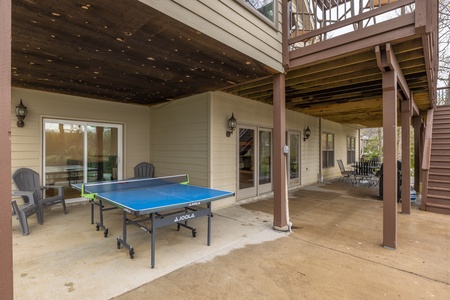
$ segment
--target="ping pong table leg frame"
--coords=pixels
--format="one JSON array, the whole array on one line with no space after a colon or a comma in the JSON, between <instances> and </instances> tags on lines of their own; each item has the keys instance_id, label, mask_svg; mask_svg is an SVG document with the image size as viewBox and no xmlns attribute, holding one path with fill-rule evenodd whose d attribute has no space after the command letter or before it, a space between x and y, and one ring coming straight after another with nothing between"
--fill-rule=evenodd
<instances>
[{"instance_id":1,"label":"ping pong table leg frame","mask_svg":"<svg viewBox=\"0 0 450 300\"><path fill-rule=\"evenodd\" d=\"M156 239L155 235L156 229L173 224L177 224L177 231L182 227L190 229L194 238L196 237L196 228L187 225L188 220L206 216L208 217L207 226L207 245L210 246L211 236L211 219L212 215L210 202L208 202L206 207L187 207L182 211L178 211L164 214L158 213L151 213L149 217L138 220L132 220L127 218L127 212L123 209L123 237L117 237L117 247L119 250L122 245L129 250L130 259L133 259L135 254L133 246L127 243L127 233L126 229L127 225L135 225L147 232L151 234L151 268L154 268L155 264L155 247ZM151 219L151 227L149 228L145 225L145 221L147 221Z\"/></svg>"},{"instance_id":2,"label":"ping pong table leg frame","mask_svg":"<svg viewBox=\"0 0 450 300\"><path fill-rule=\"evenodd\" d=\"M104 231L104 237L106 238L108 234L108 228L104 225L103 220L103 212L106 211L116 209L119 207L111 207L105 208L101 200L99 199L90 199L91 205L91 224L94 224L94 206L99 206L99 211L100 219L101 220L96 222L96 229L98 232L101 227Z\"/></svg>"}]
</instances>

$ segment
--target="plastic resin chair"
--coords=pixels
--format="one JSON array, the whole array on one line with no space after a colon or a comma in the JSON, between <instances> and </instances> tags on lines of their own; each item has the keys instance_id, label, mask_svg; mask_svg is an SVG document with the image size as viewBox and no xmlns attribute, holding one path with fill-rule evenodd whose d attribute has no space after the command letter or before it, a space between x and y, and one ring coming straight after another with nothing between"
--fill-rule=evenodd
<instances>
[{"instance_id":1,"label":"plastic resin chair","mask_svg":"<svg viewBox=\"0 0 450 300\"><path fill-rule=\"evenodd\" d=\"M347 178L351 180L353 180L353 178L351 178L355 175L354 171L349 170L345 170L345 168L341 159L337 160L337 161L342 177L338 179L340 180L338 182L342 181Z\"/></svg>"},{"instance_id":2,"label":"plastic resin chair","mask_svg":"<svg viewBox=\"0 0 450 300\"><path fill-rule=\"evenodd\" d=\"M154 177L154 169L155 169L153 165L149 163L145 162L141 162L134 167L134 177L137 178L150 178Z\"/></svg>"},{"instance_id":3,"label":"plastic resin chair","mask_svg":"<svg viewBox=\"0 0 450 300\"><path fill-rule=\"evenodd\" d=\"M23 235L25 236L29 234L28 217L36 213L38 222L41 223L41 217L38 211L38 207L36 203L32 192L21 191L17 191L12 193L13 196L21 196L24 200L24 204L19 206L16 200L12 200L11 205L12 203L13 212L17 217L21 226Z\"/></svg>"},{"instance_id":4,"label":"plastic resin chair","mask_svg":"<svg viewBox=\"0 0 450 300\"><path fill-rule=\"evenodd\" d=\"M64 195L64 188L61 186L40 186L40 181L38 173L30 169L26 168L20 168L14 172L12 177L15 184L18 190L24 192L32 192L33 194L34 201L38 207L39 223L43 224L44 219L43 210L45 206L49 206L57 204L62 204L65 213L67 213ZM45 197L45 191L48 189L53 189L57 190L57 195L50 197ZM27 201L23 195L22 197L25 203Z\"/></svg>"}]
</instances>

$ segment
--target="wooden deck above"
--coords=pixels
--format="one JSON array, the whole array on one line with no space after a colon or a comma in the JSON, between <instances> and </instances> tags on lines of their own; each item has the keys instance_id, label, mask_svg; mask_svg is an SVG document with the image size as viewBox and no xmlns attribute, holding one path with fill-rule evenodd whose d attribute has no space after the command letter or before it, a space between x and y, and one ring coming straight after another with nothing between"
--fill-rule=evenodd
<instances>
[{"instance_id":1,"label":"wooden deck above","mask_svg":"<svg viewBox=\"0 0 450 300\"><path fill-rule=\"evenodd\" d=\"M306 32L294 32L285 36L286 94L286 108L341 123L358 124L369 127L382 127L382 72L378 66L375 48L390 44L418 108L423 112L433 106L436 100L437 58L437 1L413 0L390 1L383 5L329 25ZM255 81L226 89L227 92L267 103L272 103L272 78ZM394 14L391 19L365 26L360 24L369 24L370 20L388 13ZM352 30L347 33L344 29L350 26ZM341 28L343 33L339 35L337 33ZM395 15L396 11L405 12ZM346 1L354 3L360 1Z\"/></svg>"}]
</instances>

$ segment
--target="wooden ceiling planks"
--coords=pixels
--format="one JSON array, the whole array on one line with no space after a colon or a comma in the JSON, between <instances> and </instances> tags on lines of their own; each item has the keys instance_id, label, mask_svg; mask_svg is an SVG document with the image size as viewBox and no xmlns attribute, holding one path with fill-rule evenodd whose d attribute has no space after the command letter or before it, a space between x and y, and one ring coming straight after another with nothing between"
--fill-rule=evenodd
<instances>
[{"instance_id":1,"label":"wooden ceiling planks","mask_svg":"<svg viewBox=\"0 0 450 300\"><path fill-rule=\"evenodd\" d=\"M123 0L111 1L93 0L84 5L71 1L42 0L28 1L13 0L13 41L12 46L13 86L37 89L115 101L150 105L207 91L221 89L234 83L240 83L271 75L273 72L257 61L171 18L136 0L127 1Z\"/></svg>"}]
</instances>

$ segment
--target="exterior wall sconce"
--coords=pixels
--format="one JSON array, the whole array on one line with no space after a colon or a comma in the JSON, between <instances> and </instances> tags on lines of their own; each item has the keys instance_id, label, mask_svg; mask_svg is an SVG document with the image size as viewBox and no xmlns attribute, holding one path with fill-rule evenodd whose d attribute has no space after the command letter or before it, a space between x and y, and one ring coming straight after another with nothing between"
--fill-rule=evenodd
<instances>
[{"instance_id":1,"label":"exterior wall sconce","mask_svg":"<svg viewBox=\"0 0 450 300\"><path fill-rule=\"evenodd\" d=\"M230 137L232 133L233 133L237 126L237 121L234 117L234 113L232 113L232 115L230 119L228 121L228 130L226 132L226 136L229 137Z\"/></svg>"},{"instance_id":2,"label":"exterior wall sconce","mask_svg":"<svg viewBox=\"0 0 450 300\"><path fill-rule=\"evenodd\" d=\"M20 104L16 106L15 111L17 119L18 119L17 124L18 127L24 127L24 120L26 117L28 113L27 107L23 105L22 98L20 101Z\"/></svg>"},{"instance_id":3,"label":"exterior wall sconce","mask_svg":"<svg viewBox=\"0 0 450 300\"><path fill-rule=\"evenodd\" d=\"M311 134L311 129L310 131L309 126L307 126L307 127L304 131L304 141L308 140Z\"/></svg>"}]
</instances>

